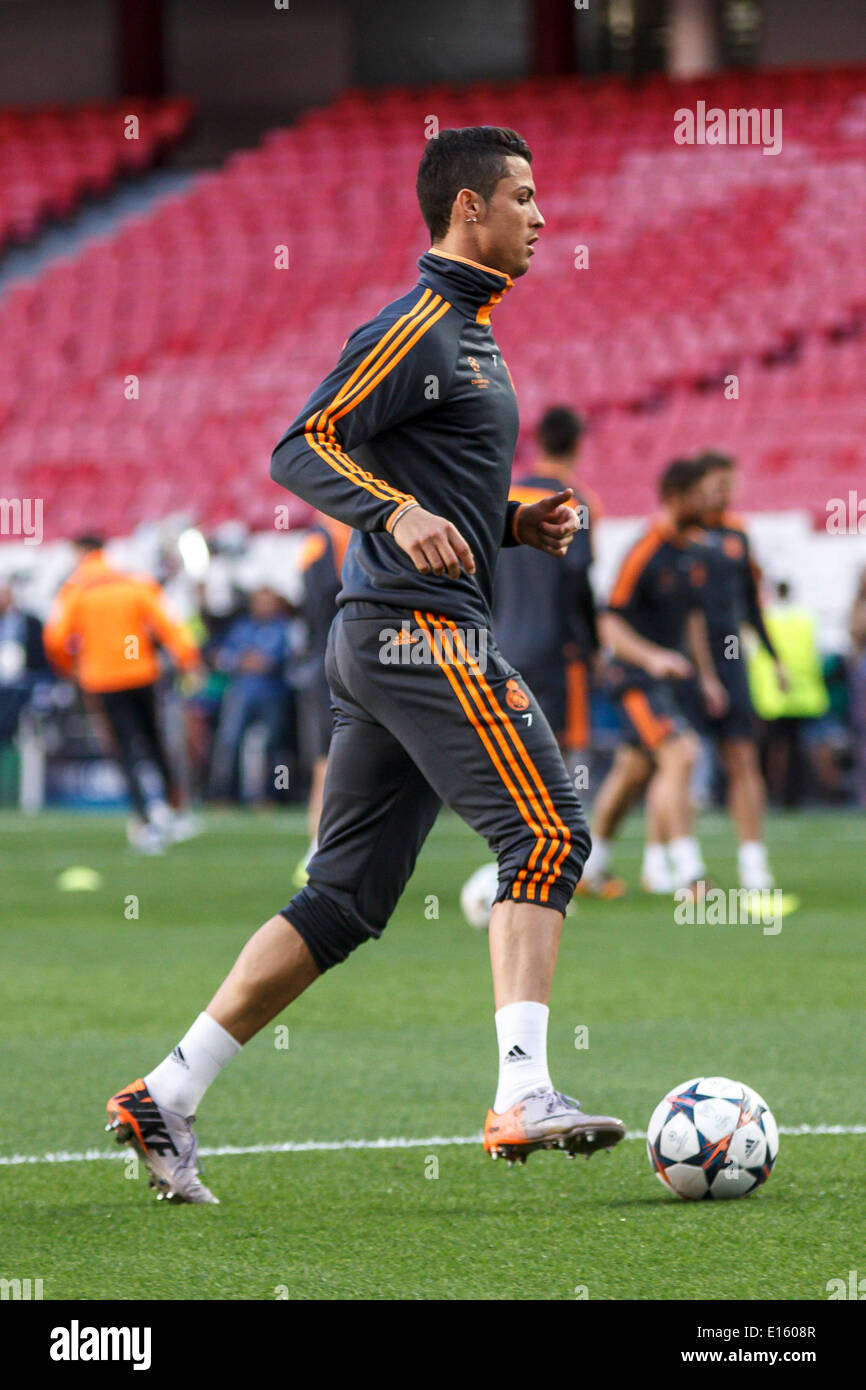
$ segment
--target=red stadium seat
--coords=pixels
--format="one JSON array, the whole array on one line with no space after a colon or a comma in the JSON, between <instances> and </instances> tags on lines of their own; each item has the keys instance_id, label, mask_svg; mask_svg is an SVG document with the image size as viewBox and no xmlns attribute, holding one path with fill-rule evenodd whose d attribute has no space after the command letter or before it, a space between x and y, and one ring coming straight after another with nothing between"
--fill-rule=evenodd
<instances>
[{"instance_id":1,"label":"red stadium seat","mask_svg":"<svg viewBox=\"0 0 866 1390\"><path fill-rule=\"evenodd\" d=\"M104 194L123 174L151 167L162 151L180 139L190 123L192 106L184 97L159 100L129 96L121 102L92 104L73 107L8 108L0 110L0 248L11 241L29 241L48 217L67 218L88 193ZM139 117L138 140L125 138L124 117L133 113Z\"/></svg>"}]
</instances>

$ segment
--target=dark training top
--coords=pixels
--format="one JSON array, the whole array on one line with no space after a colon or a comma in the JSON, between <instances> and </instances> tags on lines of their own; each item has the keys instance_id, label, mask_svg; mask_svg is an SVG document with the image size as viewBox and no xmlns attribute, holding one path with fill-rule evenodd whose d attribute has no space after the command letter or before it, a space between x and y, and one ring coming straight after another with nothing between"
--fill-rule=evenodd
<instances>
[{"instance_id":1,"label":"dark training top","mask_svg":"<svg viewBox=\"0 0 866 1390\"><path fill-rule=\"evenodd\" d=\"M715 657L725 656L727 638L737 634L744 623L753 627L770 654L776 656L764 622L759 593L760 572L751 555L748 537L740 518L729 512L724 512L715 525L700 528L690 534L706 563L707 579L702 595L711 649Z\"/></svg>"},{"instance_id":2,"label":"dark training top","mask_svg":"<svg viewBox=\"0 0 866 1390\"><path fill-rule=\"evenodd\" d=\"M490 326L490 310L513 284L508 275L433 249L419 258L420 276L417 285L351 334L335 367L313 393L272 454L272 479L320 510L354 528L343 565L339 605L355 600L428 610L477 625L489 626L494 572L500 546L516 544L511 528L519 503L507 501L518 428L518 410L513 385ZM408 499L453 523L470 546L477 567L474 576L461 571L458 579L421 574L390 534L390 524Z\"/></svg>"},{"instance_id":3,"label":"dark training top","mask_svg":"<svg viewBox=\"0 0 866 1390\"><path fill-rule=\"evenodd\" d=\"M532 547L519 546L501 558L496 574L494 590L493 625L495 639L506 658L522 672L553 669L562 664L566 646L573 646L572 655L586 660L598 646L594 598L589 573L592 562L591 513L585 498L576 490L574 503L584 509L580 514L583 522L563 557L557 559ZM538 474L520 481L510 494L519 502L530 504L567 486L557 478Z\"/></svg>"},{"instance_id":4,"label":"dark training top","mask_svg":"<svg viewBox=\"0 0 866 1390\"><path fill-rule=\"evenodd\" d=\"M707 579L707 567L701 549L689 539L677 533L664 518L652 522L626 554L608 599L607 608L622 617L639 636L663 648L684 652L686 617L690 610L703 607L702 591ZM652 679L642 669L622 662L628 684L644 684Z\"/></svg>"}]
</instances>

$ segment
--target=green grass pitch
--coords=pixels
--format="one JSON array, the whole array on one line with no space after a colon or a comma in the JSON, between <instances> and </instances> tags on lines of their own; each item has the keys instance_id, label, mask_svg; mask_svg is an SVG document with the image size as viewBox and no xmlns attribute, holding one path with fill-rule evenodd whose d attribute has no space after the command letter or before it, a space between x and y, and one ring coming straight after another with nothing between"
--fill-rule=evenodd
<instances>
[{"instance_id":1,"label":"green grass pitch","mask_svg":"<svg viewBox=\"0 0 866 1390\"><path fill-rule=\"evenodd\" d=\"M590 1161L539 1153L523 1168L490 1163L478 1145L433 1142L478 1134L494 1090L496 1057L486 937L462 923L459 885L487 857L486 846L450 814L441 815L388 932L324 979L284 1015L250 1044L208 1094L196 1125L203 1148L394 1138L422 1141L414 1146L231 1154L205 1158L206 1179L222 1200L219 1208L168 1208L132 1176L102 1128L105 1097L161 1060L206 1002L251 930L291 897L290 873L305 844L300 814L211 814L205 836L162 859L135 859L126 849L119 817L0 815L0 1036L0 1277L42 1279L45 1299L376 1298L449 1299L826 1299L828 1281L863 1267L866 1133L783 1135L777 1169L756 1196L725 1203L677 1201L654 1178L639 1138ZM620 903L582 903L566 922L552 1002L550 1056L554 1081L589 1107L609 1110L640 1131L665 1090L695 1074L728 1074L762 1092L781 1126L866 1126L863 819L818 814L772 819L769 840L780 886L802 900L775 937L754 926L677 926L669 903L636 890L640 821L628 822L618 863L633 887ZM724 819L707 815L702 824L705 853L718 883L733 883L734 845ZM98 892L60 892L56 875L69 865L88 865L103 875ZM111 1154L115 1161L8 1162L9 1156Z\"/></svg>"}]
</instances>

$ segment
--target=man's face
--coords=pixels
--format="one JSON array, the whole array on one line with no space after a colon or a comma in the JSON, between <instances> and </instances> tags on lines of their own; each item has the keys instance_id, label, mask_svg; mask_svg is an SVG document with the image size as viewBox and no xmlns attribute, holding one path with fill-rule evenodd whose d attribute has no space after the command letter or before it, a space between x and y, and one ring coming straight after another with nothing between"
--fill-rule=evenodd
<instances>
[{"instance_id":1,"label":"man's face","mask_svg":"<svg viewBox=\"0 0 866 1390\"><path fill-rule=\"evenodd\" d=\"M267 588L261 588L253 592L250 599L250 612L253 617L261 621L266 621L276 616L279 610L280 602L275 592Z\"/></svg>"},{"instance_id":2,"label":"man's face","mask_svg":"<svg viewBox=\"0 0 866 1390\"><path fill-rule=\"evenodd\" d=\"M480 258L483 264L506 273L513 279L527 273L532 255L532 244L545 224L535 201L535 188L530 164L522 156L507 156L507 175L499 180L489 202L480 205L477 229Z\"/></svg>"},{"instance_id":3,"label":"man's face","mask_svg":"<svg viewBox=\"0 0 866 1390\"><path fill-rule=\"evenodd\" d=\"M734 481L734 473L732 469L717 469L709 470L702 481L703 499L704 510L710 514L717 514L726 511L729 507L733 491Z\"/></svg>"},{"instance_id":4,"label":"man's face","mask_svg":"<svg viewBox=\"0 0 866 1390\"><path fill-rule=\"evenodd\" d=\"M679 529L685 529L698 523L701 519L705 509L703 479L683 492L674 494L668 499L668 505L675 523Z\"/></svg>"}]
</instances>

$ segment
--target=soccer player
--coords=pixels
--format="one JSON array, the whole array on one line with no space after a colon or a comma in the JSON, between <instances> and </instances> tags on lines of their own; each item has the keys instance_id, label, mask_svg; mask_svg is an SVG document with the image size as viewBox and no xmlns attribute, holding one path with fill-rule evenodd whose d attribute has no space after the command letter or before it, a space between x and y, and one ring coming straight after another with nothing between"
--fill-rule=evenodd
<instances>
[{"instance_id":1,"label":"soccer player","mask_svg":"<svg viewBox=\"0 0 866 1390\"><path fill-rule=\"evenodd\" d=\"M728 807L738 835L738 868L741 888L757 891L774 887L764 838L765 790L754 729L754 717L741 642L741 627L750 625L771 657L781 686L787 688L785 673L763 619L759 590L760 572L753 559L749 539L741 520L729 510L737 473L732 459L715 453L705 453L696 460L704 469L702 507L696 541L703 554L707 577L702 593L714 668L729 697L724 711L713 718L699 699L693 699L689 710L697 729L716 743L726 776Z\"/></svg>"},{"instance_id":2,"label":"soccer player","mask_svg":"<svg viewBox=\"0 0 866 1390\"><path fill-rule=\"evenodd\" d=\"M592 851L584 871L591 890L604 894L612 838L626 811L649 776L647 807L658 829L659 841L647 847L643 878L650 888L657 866L653 849L671 857L674 888L696 887L704 880L706 870L693 827L690 780L699 744L683 713L676 687L696 672L701 693L712 713L722 713L728 700L712 662L700 595L706 576L703 559L688 535L701 516L703 467L690 460L675 460L664 470L659 483L662 511L626 554L599 622L603 643L614 653L613 688L629 731L624 754L616 760L600 790L594 810Z\"/></svg>"},{"instance_id":3,"label":"soccer player","mask_svg":"<svg viewBox=\"0 0 866 1390\"><path fill-rule=\"evenodd\" d=\"M108 1112L119 1139L136 1145L162 1195L181 1201L213 1201L197 1172L192 1118L208 1086L240 1047L321 975L385 929L443 801L486 837L499 863L499 888L489 930L500 1067L497 1091L485 1125L484 1150L513 1163L541 1147L588 1153L619 1142L626 1130L616 1117L583 1114L577 1102L553 1088L546 1057L547 1006L564 914L590 845L586 823L554 738L521 674L502 657L489 631L493 576L500 546L525 543L562 558L578 527L568 488L528 505L507 501L518 420L514 388L491 328L491 312L529 266L544 222L536 204L529 146L512 130L483 127L443 132L429 141L419 167L416 192L433 244L420 258L418 283L350 335L334 368L314 392L273 453L272 477L320 510L354 528L343 565L339 611L330 632L326 665L335 713L319 834L306 885L252 937L208 1006L162 1064L108 1100Z\"/></svg>"},{"instance_id":4,"label":"soccer player","mask_svg":"<svg viewBox=\"0 0 866 1390\"><path fill-rule=\"evenodd\" d=\"M295 869L294 886L303 887L307 880L307 865L316 848L328 752L332 730L330 698L325 666L328 633L336 611L342 565L351 529L322 513L305 538L298 563L304 582L302 611L306 629L306 648L294 681L300 693L300 705L312 757L312 776L307 812L307 824L311 842L307 852Z\"/></svg>"},{"instance_id":5,"label":"soccer player","mask_svg":"<svg viewBox=\"0 0 866 1390\"><path fill-rule=\"evenodd\" d=\"M598 499L586 489L578 489L574 475L583 425L572 409L556 405L543 413L536 434L541 454L532 475L511 489L510 497L520 502L533 502L565 487L573 487L580 527L561 564L552 566L543 553L528 547L514 547L501 557L494 588L493 630L499 649L519 670L536 697L563 749L584 750L589 742L588 699L588 664L598 648L595 604L589 574L593 556L592 526L600 509Z\"/></svg>"},{"instance_id":6,"label":"soccer player","mask_svg":"<svg viewBox=\"0 0 866 1390\"><path fill-rule=\"evenodd\" d=\"M160 854L169 843L191 837L198 829L192 818L174 811L179 799L158 724L156 687L161 671L156 644L166 648L182 671L193 671L200 663L198 647L172 612L159 585L150 578L123 573L106 561L102 537L85 535L75 542L78 563L56 598L43 633L46 652L56 670L79 684L88 707L105 718L135 812L129 824L129 839L134 848L145 854ZM144 773L149 766L154 783Z\"/></svg>"}]
</instances>

